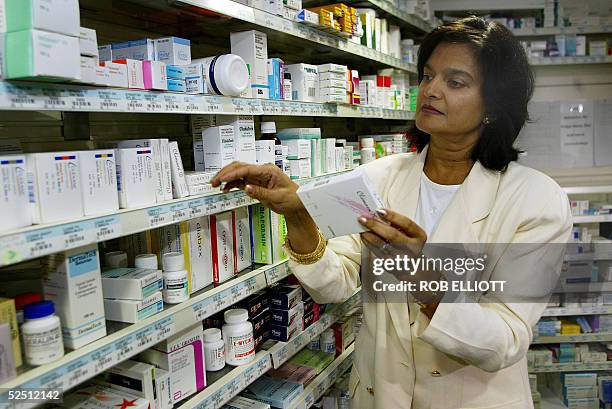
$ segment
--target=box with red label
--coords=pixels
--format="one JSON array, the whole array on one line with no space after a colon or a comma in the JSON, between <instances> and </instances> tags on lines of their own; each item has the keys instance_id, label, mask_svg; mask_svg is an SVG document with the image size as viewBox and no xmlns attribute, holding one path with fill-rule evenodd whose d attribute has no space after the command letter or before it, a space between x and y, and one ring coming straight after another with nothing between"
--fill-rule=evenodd
<instances>
[{"instance_id":1,"label":"box with red label","mask_svg":"<svg viewBox=\"0 0 612 409\"><path fill-rule=\"evenodd\" d=\"M255 337L266 331L269 330L271 319L270 311L271 310L267 309L263 311L258 315L250 320L253 326L253 330Z\"/></svg>"},{"instance_id":2,"label":"box with red label","mask_svg":"<svg viewBox=\"0 0 612 409\"><path fill-rule=\"evenodd\" d=\"M354 327L355 321L355 317L351 316L352 317L345 317L341 319L337 322L331 325L333 330L336 344L336 355L342 354L346 349L349 346L354 342L355 338Z\"/></svg>"},{"instance_id":3,"label":"box with red label","mask_svg":"<svg viewBox=\"0 0 612 409\"><path fill-rule=\"evenodd\" d=\"M233 235L232 212L228 211L210 216L210 226L212 250L213 276L213 281L215 285L222 283L235 276L234 261L234 240Z\"/></svg>"},{"instance_id":4,"label":"box with red label","mask_svg":"<svg viewBox=\"0 0 612 409\"><path fill-rule=\"evenodd\" d=\"M267 309L269 305L269 299L267 291L263 290L252 295L241 301L237 305L241 308L246 309L248 312L249 319L251 319L258 315L263 311Z\"/></svg>"}]
</instances>

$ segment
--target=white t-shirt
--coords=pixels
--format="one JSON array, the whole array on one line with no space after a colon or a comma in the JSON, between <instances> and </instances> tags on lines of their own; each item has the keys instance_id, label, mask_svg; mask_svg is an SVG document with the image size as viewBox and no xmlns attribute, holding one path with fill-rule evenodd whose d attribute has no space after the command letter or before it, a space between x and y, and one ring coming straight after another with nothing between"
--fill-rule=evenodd
<instances>
[{"instance_id":1,"label":"white t-shirt","mask_svg":"<svg viewBox=\"0 0 612 409\"><path fill-rule=\"evenodd\" d=\"M455 194L459 189L461 185L442 185L432 182L423 172L420 182L419 200L417 207L415 222L426 232L429 238L437 226L440 218L452 200Z\"/></svg>"}]
</instances>

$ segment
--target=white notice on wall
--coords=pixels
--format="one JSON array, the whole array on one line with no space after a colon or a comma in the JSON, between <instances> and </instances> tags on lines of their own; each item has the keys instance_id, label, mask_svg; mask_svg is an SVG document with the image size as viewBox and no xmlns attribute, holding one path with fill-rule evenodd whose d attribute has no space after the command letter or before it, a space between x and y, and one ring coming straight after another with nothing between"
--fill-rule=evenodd
<instances>
[{"instance_id":1,"label":"white notice on wall","mask_svg":"<svg viewBox=\"0 0 612 409\"><path fill-rule=\"evenodd\" d=\"M593 101L562 101L560 105L561 113L560 120L561 152L565 162L568 167L589 167L593 166L594 159L593 138L593 114L594 110Z\"/></svg>"}]
</instances>

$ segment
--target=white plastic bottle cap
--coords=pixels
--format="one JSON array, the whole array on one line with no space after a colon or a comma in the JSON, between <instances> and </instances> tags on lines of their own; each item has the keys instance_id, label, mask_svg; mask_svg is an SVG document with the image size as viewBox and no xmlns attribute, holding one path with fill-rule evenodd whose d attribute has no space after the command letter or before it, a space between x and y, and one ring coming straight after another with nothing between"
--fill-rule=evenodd
<instances>
[{"instance_id":1,"label":"white plastic bottle cap","mask_svg":"<svg viewBox=\"0 0 612 409\"><path fill-rule=\"evenodd\" d=\"M126 252L122 251L113 251L105 254L105 262L106 266L114 268L127 267L128 262L127 260L127 256Z\"/></svg>"},{"instance_id":2,"label":"white plastic bottle cap","mask_svg":"<svg viewBox=\"0 0 612 409\"><path fill-rule=\"evenodd\" d=\"M227 324L235 324L247 321L248 319L248 313L246 309L231 309L224 312L224 319Z\"/></svg>"},{"instance_id":3,"label":"white plastic bottle cap","mask_svg":"<svg viewBox=\"0 0 612 409\"><path fill-rule=\"evenodd\" d=\"M233 54L227 54L219 56L212 61L209 69L210 81L214 88L215 86L221 95L238 96L246 89L249 84L249 75L247 66L245 62L240 56Z\"/></svg>"},{"instance_id":4,"label":"white plastic bottle cap","mask_svg":"<svg viewBox=\"0 0 612 409\"><path fill-rule=\"evenodd\" d=\"M179 252L169 252L162 255L162 261L163 271L175 271L184 270L185 266L184 258L183 253Z\"/></svg>"},{"instance_id":5,"label":"white plastic bottle cap","mask_svg":"<svg viewBox=\"0 0 612 409\"><path fill-rule=\"evenodd\" d=\"M362 148L374 148L374 139L372 138L362 138L361 141Z\"/></svg>"},{"instance_id":6,"label":"white plastic bottle cap","mask_svg":"<svg viewBox=\"0 0 612 409\"><path fill-rule=\"evenodd\" d=\"M213 342L220 341L222 338L222 334L220 329L216 328L209 328L203 331L203 338L205 342Z\"/></svg>"},{"instance_id":7,"label":"white plastic bottle cap","mask_svg":"<svg viewBox=\"0 0 612 409\"><path fill-rule=\"evenodd\" d=\"M139 254L135 256L134 266L137 268L153 269L158 270L158 262L156 254Z\"/></svg>"},{"instance_id":8,"label":"white plastic bottle cap","mask_svg":"<svg viewBox=\"0 0 612 409\"><path fill-rule=\"evenodd\" d=\"M269 122L261 122L261 128L260 128L262 133L276 133L276 129L275 122L271 121L267 121Z\"/></svg>"}]
</instances>

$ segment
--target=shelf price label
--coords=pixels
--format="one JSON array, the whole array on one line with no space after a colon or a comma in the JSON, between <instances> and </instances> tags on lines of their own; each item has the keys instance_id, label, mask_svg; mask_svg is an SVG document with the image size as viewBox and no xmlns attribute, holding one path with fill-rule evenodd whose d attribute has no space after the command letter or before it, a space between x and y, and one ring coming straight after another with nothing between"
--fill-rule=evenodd
<instances>
[{"instance_id":1,"label":"shelf price label","mask_svg":"<svg viewBox=\"0 0 612 409\"><path fill-rule=\"evenodd\" d=\"M67 376L66 383L66 387L69 388L78 384L84 380L96 374L91 373L91 366L89 366L89 359L86 357L82 357L66 365L66 370Z\"/></svg>"},{"instance_id":2,"label":"shelf price label","mask_svg":"<svg viewBox=\"0 0 612 409\"><path fill-rule=\"evenodd\" d=\"M206 215L205 214L205 202L204 200L200 198L201 199L195 199L188 202L187 201L188 211L188 218L190 219L202 216Z\"/></svg>"},{"instance_id":3,"label":"shelf price label","mask_svg":"<svg viewBox=\"0 0 612 409\"><path fill-rule=\"evenodd\" d=\"M205 99L203 108L206 113L218 113L222 111L222 103L220 98L219 97L211 96L213 97L208 97Z\"/></svg>"},{"instance_id":4,"label":"shelf price label","mask_svg":"<svg viewBox=\"0 0 612 409\"><path fill-rule=\"evenodd\" d=\"M31 232L25 234L25 241L27 248L26 254L31 258L39 257L44 255L63 250L64 247L63 238L60 233L58 228L47 228Z\"/></svg>"},{"instance_id":5,"label":"shelf price label","mask_svg":"<svg viewBox=\"0 0 612 409\"><path fill-rule=\"evenodd\" d=\"M64 247L67 249L78 247L86 244L91 242L95 240L94 234L94 230L86 228L86 224L80 223L76 223L72 223L62 227L62 236L64 240Z\"/></svg>"},{"instance_id":6,"label":"shelf price label","mask_svg":"<svg viewBox=\"0 0 612 409\"><path fill-rule=\"evenodd\" d=\"M135 91L131 92L127 92L125 93L127 108L128 111L135 112L146 112L145 105L145 99L143 93Z\"/></svg>"},{"instance_id":7,"label":"shelf price label","mask_svg":"<svg viewBox=\"0 0 612 409\"><path fill-rule=\"evenodd\" d=\"M170 93L164 93L162 94L163 104L163 109L167 112L177 112L181 111L182 105L179 100L179 95Z\"/></svg>"},{"instance_id":8,"label":"shelf price label","mask_svg":"<svg viewBox=\"0 0 612 409\"><path fill-rule=\"evenodd\" d=\"M114 343L115 349L114 357L116 364L130 357L137 352L133 349L137 341L135 334L131 334L122 338Z\"/></svg>"},{"instance_id":9,"label":"shelf price label","mask_svg":"<svg viewBox=\"0 0 612 409\"><path fill-rule=\"evenodd\" d=\"M309 408L314 404L315 398L312 392L308 392L304 398L304 406L305 408Z\"/></svg>"},{"instance_id":10,"label":"shelf price label","mask_svg":"<svg viewBox=\"0 0 612 409\"><path fill-rule=\"evenodd\" d=\"M42 100L44 109L55 110L63 110L69 106L66 99L63 98L62 93L60 89L50 88L42 88Z\"/></svg>"},{"instance_id":11,"label":"shelf price label","mask_svg":"<svg viewBox=\"0 0 612 409\"><path fill-rule=\"evenodd\" d=\"M190 212L188 206L188 202L182 202L170 205L169 211L173 222L176 222L184 220L188 218Z\"/></svg>"},{"instance_id":12,"label":"shelf price label","mask_svg":"<svg viewBox=\"0 0 612 409\"><path fill-rule=\"evenodd\" d=\"M205 210L205 214L210 215L221 212L221 208L220 201L215 200L215 198L210 198L210 199L206 201Z\"/></svg>"},{"instance_id":13,"label":"shelf price label","mask_svg":"<svg viewBox=\"0 0 612 409\"><path fill-rule=\"evenodd\" d=\"M3 101L3 105L16 109L35 109L42 108L43 106L42 98L40 96L40 89L34 87L29 85L17 85L4 82L3 81L1 90L3 95L8 100Z\"/></svg>"},{"instance_id":14,"label":"shelf price label","mask_svg":"<svg viewBox=\"0 0 612 409\"><path fill-rule=\"evenodd\" d=\"M114 345L107 345L95 351L91 355L91 363L93 367L93 373L100 373L114 365Z\"/></svg>"},{"instance_id":15,"label":"shelf price label","mask_svg":"<svg viewBox=\"0 0 612 409\"><path fill-rule=\"evenodd\" d=\"M175 325L173 316L169 316L165 318L156 322L153 326L153 334L154 342L158 343L162 341L167 338L175 332Z\"/></svg>"},{"instance_id":16,"label":"shelf price label","mask_svg":"<svg viewBox=\"0 0 612 409\"><path fill-rule=\"evenodd\" d=\"M89 95L87 91L76 89L70 90L68 92L70 103L69 109L75 110L79 111L82 110L86 111L92 109L92 103L93 97Z\"/></svg>"},{"instance_id":17,"label":"shelf price label","mask_svg":"<svg viewBox=\"0 0 612 409\"><path fill-rule=\"evenodd\" d=\"M213 308L213 303L212 298L207 298L193 305L192 308L194 316L195 321L202 321L206 318L210 316L214 313Z\"/></svg>"},{"instance_id":18,"label":"shelf price label","mask_svg":"<svg viewBox=\"0 0 612 409\"><path fill-rule=\"evenodd\" d=\"M286 362L289 357L290 349L288 345L283 345L282 347L275 351L275 352L272 356L273 361L274 363L274 367L277 368L285 362Z\"/></svg>"},{"instance_id":19,"label":"shelf price label","mask_svg":"<svg viewBox=\"0 0 612 409\"><path fill-rule=\"evenodd\" d=\"M149 220L149 227L153 228L161 225L165 225L171 223L172 219L170 212L169 205L163 205L161 206L157 206L153 208L147 209L147 213Z\"/></svg>"},{"instance_id":20,"label":"shelf price label","mask_svg":"<svg viewBox=\"0 0 612 409\"><path fill-rule=\"evenodd\" d=\"M127 103L125 97L126 93L121 91L109 89L110 90L97 90L98 98L97 109L101 111L122 111L127 110Z\"/></svg>"},{"instance_id":21,"label":"shelf price label","mask_svg":"<svg viewBox=\"0 0 612 409\"><path fill-rule=\"evenodd\" d=\"M138 331L134 335L136 342L136 351L144 350L149 345L153 345L155 342L154 334L154 329L155 329L154 325L150 325Z\"/></svg>"},{"instance_id":22,"label":"shelf price label","mask_svg":"<svg viewBox=\"0 0 612 409\"><path fill-rule=\"evenodd\" d=\"M97 218L92 221L93 225L93 229L96 241L100 241L107 240L112 238L119 237L122 233L122 227L119 215L113 215Z\"/></svg>"},{"instance_id":23,"label":"shelf price label","mask_svg":"<svg viewBox=\"0 0 612 409\"><path fill-rule=\"evenodd\" d=\"M183 105L184 111L191 113L201 112L205 110L202 103L202 97L195 96L189 95L184 95L184 100Z\"/></svg>"}]
</instances>

